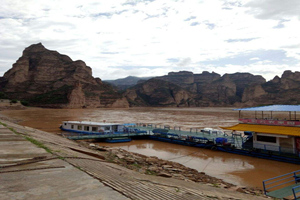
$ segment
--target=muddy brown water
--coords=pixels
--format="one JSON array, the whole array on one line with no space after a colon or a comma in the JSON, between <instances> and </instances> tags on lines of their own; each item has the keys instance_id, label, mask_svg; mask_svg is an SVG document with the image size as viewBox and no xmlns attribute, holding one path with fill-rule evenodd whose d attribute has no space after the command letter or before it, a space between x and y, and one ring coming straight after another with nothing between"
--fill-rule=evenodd
<instances>
[{"instance_id":1,"label":"muddy brown water","mask_svg":"<svg viewBox=\"0 0 300 200\"><path fill-rule=\"evenodd\" d=\"M47 109L31 108L26 110L11 110L1 111L1 114L20 121L19 124L54 133L60 133L59 127L62 121L67 120L90 121L126 123L148 123L175 126L180 126L187 131L190 128L202 128L206 127L217 128L221 126L230 126L237 123L238 113L230 108L141 108L119 109ZM184 146L162 142L149 140L134 140L128 143L119 143L115 144L105 143L99 143L100 145L120 148L149 156L156 156L163 159L173 161L195 169L199 171L237 185L262 188L262 180L294 171L299 169L299 165L267 160L245 156L215 151L199 148Z\"/></svg>"}]
</instances>

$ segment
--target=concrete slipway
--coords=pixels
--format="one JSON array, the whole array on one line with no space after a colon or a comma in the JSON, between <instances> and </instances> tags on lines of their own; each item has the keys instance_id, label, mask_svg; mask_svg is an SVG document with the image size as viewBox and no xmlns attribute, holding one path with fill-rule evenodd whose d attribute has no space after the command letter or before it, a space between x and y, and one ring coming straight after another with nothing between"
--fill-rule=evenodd
<instances>
[{"instance_id":1,"label":"concrete slipway","mask_svg":"<svg viewBox=\"0 0 300 200\"><path fill-rule=\"evenodd\" d=\"M254 199L265 199L267 198L244 194L202 184L180 180L140 174L139 173L105 161L99 152L84 147L73 141L61 137L57 135L18 125L7 121L1 120L3 125L0 125L0 200L13 200L26 199L35 200L46 199L44 200L69 199L76 200L82 199L86 200L101 199L113 200L134 199L189 199ZM31 142L27 140L31 137Z\"/></svg>"}]
</instances>

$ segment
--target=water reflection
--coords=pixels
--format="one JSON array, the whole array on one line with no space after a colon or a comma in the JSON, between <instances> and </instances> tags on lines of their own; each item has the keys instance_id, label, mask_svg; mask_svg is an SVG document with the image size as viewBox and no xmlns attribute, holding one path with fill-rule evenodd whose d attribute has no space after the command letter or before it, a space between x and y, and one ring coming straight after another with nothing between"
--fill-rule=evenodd
<instances>
[{"instance_id":1,"label":"water reflection","mask_svg":"<svg viewBox=\"0 0 300 200\"><path fill-rule=\"evenodd\" d=\"M230 126L237 123L238 113L228 108L132 108L128 109L38 109L1 111L1 113L18 120L22 120L19 124L46 131L56 133L60 132L59 127L62 121L69 120L88 121L88 120L101 122L105 120L109 122L126 123L131 122L150 123L168 125L172 127L179 126L186 130L190 128L202 128L206 127L217 128L220 126ZM133 140L132 142L115 144L103 143L101 145L124 148L129 151L151 156L156 156L160 158L180 163L197 170L222 179L235 184L262 188L262 180L300 169L298 165L261 159L221 152L198 148L167 143L149 140Z\"/></svg>"}]
</instances>

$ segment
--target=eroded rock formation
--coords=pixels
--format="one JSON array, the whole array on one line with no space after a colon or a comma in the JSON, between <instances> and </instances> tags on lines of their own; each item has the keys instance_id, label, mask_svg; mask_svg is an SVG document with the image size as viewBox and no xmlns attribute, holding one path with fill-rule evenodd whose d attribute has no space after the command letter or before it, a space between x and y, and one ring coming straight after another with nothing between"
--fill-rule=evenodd
<instances>
[{"instance_id":1,"label":"eroded rock formation","mask_svg":"<svg viewBox=\"0 0 300 200\"><path fill-rule=\"evenodd\" d=\"M182 71L180 72L170 72L167 76L157 77L144 82L135 86L135 87L128 89L125 95L129 100L131 106L140 106L142 105L159 106L229 106L242 101L243 93L249 86L258 85L265 83L265 79L261 76L255 76L249 73L244 73L226 74L222 76L214 72L210 73L205 71L200 74L193 74L192 72Z\"/></svg>"},{"instance_id":2,"label":"eroded rock formation","mask_svg":"<svg viewBox=\"0 0 300 200\"><path fill-rule=\"evenodd\" d=\"M91 68L87 66L82 60L72 61L71 57L47 49L40 43L29 46L24 50L22 55L16 62L11 69L7 71L1 79L0 88L8 97L28 101L30 105L48 107L64 107L71 108L94 107L110 107L116 104L126 106L126 103L121 104L115 102L120 102L122 98L109 84L102 83L101 79L93 77Z\"/></svg>"},{"instance_id":3,"label":"eroded rock formation","mask_svg":"<svg viewBox=\"0 0 300 200\"><path fill-rule=\"evenodd\" d=\"M281 77L275 76L274 79L262 84L249 86L245 91L243 95L242 103L246 105L259 105L266 104L264 105L273 104L300 104L300 72L293 72L288 70L283 73Z\"/></svg>"}]
</instances>

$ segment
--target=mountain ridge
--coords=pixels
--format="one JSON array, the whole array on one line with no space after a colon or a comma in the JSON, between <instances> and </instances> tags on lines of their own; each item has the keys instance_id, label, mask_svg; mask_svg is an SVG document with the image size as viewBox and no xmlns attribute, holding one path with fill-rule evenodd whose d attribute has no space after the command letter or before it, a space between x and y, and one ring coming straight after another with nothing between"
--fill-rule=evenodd
<instances>
[{"instance_id":1,"label":"mountain ridge","mask_svg":"<svg viewBox=\"0 0 300 200\"><path fill-rule=\"evenodd\" d=\"M22 55L4 75L0 80L0 88L1 96L6 96L11 99L16 99L28 101L29 105L34 106L58 108L110 108L119 107L126 108L130 106L166 106L189 107L212 106L252 106L272 104L300 104L300 72L293 72L289 70L284 71L281 77L275 76L272 80L267 81L260 75L255 75L246 72L221 75L217 73L204 71L197 74L188 71L170 72L166 76L140 78L131 76L108 83L92 76L92 68L86 65L84 61L80 60L73 61L69 56L61 54L56 51L46 49L41 43L37 43L25 48ZM111 85L113 84L117 85L118 89Z\"/></svg>"}]
</instances>

